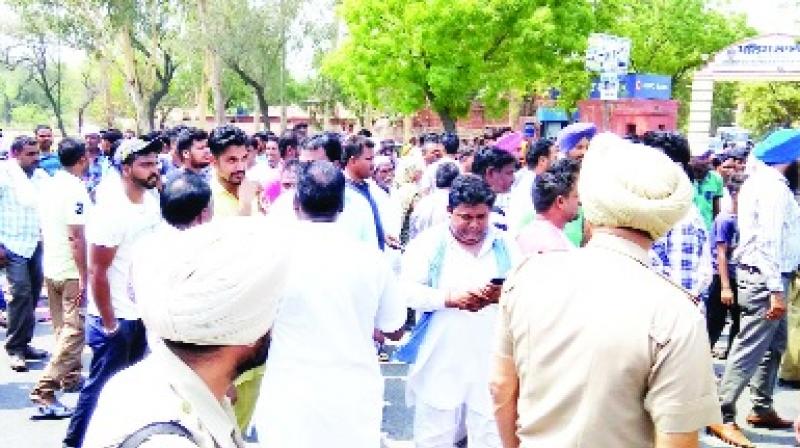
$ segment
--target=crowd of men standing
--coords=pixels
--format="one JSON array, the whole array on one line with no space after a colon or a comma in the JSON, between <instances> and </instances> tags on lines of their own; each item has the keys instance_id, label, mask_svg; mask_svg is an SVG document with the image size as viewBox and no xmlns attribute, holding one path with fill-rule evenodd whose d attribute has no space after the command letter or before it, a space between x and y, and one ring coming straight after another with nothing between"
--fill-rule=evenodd
<instances>
[{"instance_id":1,"label":"crowd of men standing","mask_svg":"<svg viewBox=\"0 0 800 448\"><path fill-rule=\"evenodd\" d=\"M426 134L407 143L372 138L371 132L310 134L303 124L279 136L263 131L250 136L232 124L205 130L183 126L134 138L114 129L86 132L83 139L63 138L53 150L52 130L45 125L12 141L9 160L0 161L0 264L8 279L6 351L11 370L26 371L30 360L50 359L29 397L37 408L34 419L70 419L64 447L243 447L243 434L269 447L380 447L383 389L378 362L393 358L410 365L405 402L414 408L414 444L420 448L452 447L466 442L470 447L696 447L701 428L733 446L753 446L736 422L736 401L749 383L753 407L746 420L752 426L786 431L794 424L776 413L772 399L777 383L796 388L800 383L799 329L786 318L800 256L800 209L797 199L800 130L780 129L755 146L692 157L684 136L656 131L632 140L598 133L592 124L578 122L563 129L556 140L538 139L506 129L467 142L452 134ZM56 341L51 354L32 346L36 306L45 287ZM727 361L718 386L712 368L712 355ZM80 393L75 409L61 404L59 393ZM80 364L84 343L92 349L90 366ZM730 313L728 344L716 348ZM395 354L383 347L387 339L400 342Z\"/></svg>"}]
</instances>

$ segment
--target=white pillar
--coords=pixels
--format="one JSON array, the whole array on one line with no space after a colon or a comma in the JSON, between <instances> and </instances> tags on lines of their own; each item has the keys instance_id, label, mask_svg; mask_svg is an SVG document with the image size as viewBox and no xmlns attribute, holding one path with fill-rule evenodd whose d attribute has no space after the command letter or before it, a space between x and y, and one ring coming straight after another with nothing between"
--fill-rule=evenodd
<instances>
[{"instance_id":1,"label":"white pillar","mask_svg":"<svg viewBox=\"0 0 800 448\"><path fill-rule=\"evenodd\" d=\"M709 133L711 124L711 114L713 99L714 80L710 78L698 78L696 74L692 81L690 107L688 122L688 133L687 137L689 142L692 155L698 155L707 151L710 139Z\"/></svg>"}]
</instances>

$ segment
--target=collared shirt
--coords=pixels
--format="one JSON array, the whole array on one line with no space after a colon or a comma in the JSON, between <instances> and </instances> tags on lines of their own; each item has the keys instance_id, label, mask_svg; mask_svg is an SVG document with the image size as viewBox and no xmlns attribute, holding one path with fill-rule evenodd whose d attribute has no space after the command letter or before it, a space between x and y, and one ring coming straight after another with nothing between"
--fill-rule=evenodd
<instances>
[{"instance_id":1,"label":"collared shirt","mask_svg":"<svg viewBox=\"0 0 800 448\"><path fill-rule=\"evenodd\" d=\"M156 345L151 353L142 361L114 375L103 388L83 442L83 448L101 448L116 446L132 433L151 423L175 421L189 430L198 444L192 444L185 438L174 436L157 436L140 446L144 448L244 448L245 446L235 422L232 409L226 397L219 402L208 387L194 371L162 345Z\"/></svg>"},{"instance_id":2,"label":"collared shirt","mask_svg":"<svg viewBox=\"0 0 800 448\"><path fill-rule=\"evenodd\" d=\"M705 294L712 281L713 271L710 248L711 240L710 233L695 206L691 206L686 216L673 227L665 236L654 242L650 252L651 265L655 270L690 292L695 298L699 298Z\"/></svg>"},{"instance_id":3,"label":"collared shirt","mask_svg":"<svg viewBox=\"0 0 800 448\"><path fill-rule=\"evenodd\" d=\"M366 199L370 209L373 222L375 227L376 239L378 246L382 251L385 247L385 237L386 235L383 224L380 210L376 196L378 193L379 188L375 184L374 189L369 181L356 181L348 178L347 187L360 194Z\"/></svg>"},{"instance_id":4,"label":"collared shirt","mask_svg":"<svg viewBox=\"0 0 800 448\"><path fill-rule=\"evenodd\" d=\"M374 217L371 207L365 196L348 185L345 189L344 202L344 207L337 220L342 226L348 229L357 240L375 244L378 240Z\"/></svg>"},{"instance_id":5,"label":"collared shirt","mask_svg":"<svg viewBox=\"0 0 800 448\"><path fill-rule=\"evenodd\" d=\"M410 219L409 238L413 239L420 234L429 228L449 221L450 214L448 210L449 196L449 189L437 189L426 196L422 197L413 209Z\"/></svg>"},{"instance_id":6,"label":"collared shirt","mask_svg":"<svg viewBox=\"0 0 800 448\"><path fill-rule=\"evenodd\" d=\"M0 162L0 244L13 253L26 258L31 257L40 241L40 221L38 208L39 194L36 183L26 175L15 158Z\"/></svg>"},{"instance_id":7,"label":"collared shirt","mask_svg":"<svg viewBox=\"0 0 800 448\"><path fill-rule=\"evenodd\" d=\"M754 171L742 186L738 198L738 220L740 235L740 243L733 256L738 263L759 269L766 278L767 288L772 291L784 291L780 273L793 272L800 264L800 207L791 192L784 176L775 169L762 164L760 168Z\"/></svg>"},{"instance_id":8,"label":"collared shirt","mask_svg":"<svg viewBox=\"0 0 800 448\"><path fill-rule=\"evenodd\" d=\"M266 445L278 447L379 447L383 397L383 382L372 339L374 328L389 332L397 331L406 320L406 305L397 286L396 279L383 255L373 243L358 241L337 223L317 223L302 221L295 224L303 236L293 250L297 266L287 280L284 299L271 331L271 346L254 420L259 437ZM314 281L309 283L308 273L313 273ZM342 264L344 253L348 261Z\"/></svg>"},{"instance_id":9,"label":"collared shirt","mask_svg":"<svg viewBox=\"0 0 800 448\"><path fill-rule=\"evenodd\" d=\"M444 307L448 292L459 293L484 287L493 278L498 277L499 265L493 249L495 240L502 240L508 251L511 267L519 260L514 244L506 239L503 232L490 227L477 256L464 249L451 235L449 223L429 228L409 243L402 261L401 284L405 289L409 307L419 311L434 311L425 337L420 346L416 361L410 368L406 396L409 405L419 401L441 410L455 409L464 404L471 410L487 417L494 415L489 392L489 365L497 314L497 305L489 305L476 313ZM444 239L445 244L437 290L428 286L430 267Z\"/></svg>"},{"instance_id":10,"label":"collared shirt","mask_svg":"<svg viewBox=\"0 0 800 448\"><path fill-rule=\"evenodd\" d=\"M42 189L41 221L43 242L43 266L44 274L47 278L57 281L79 278L78 268L72 253L71 245L69 238L68 226L84 226L91 206L91 201L82 180L66 170L60 170L55 173L50 181Z\"/></svg>"},{"instance_id":11,"label":"collared shirt","mask_svg":"<svg viewBox=\"0 0 800 448\"><path fill-rule=\"evenodd\" d=\"M83 178L86 188L90 195L94 195L94 192L107 172L112 169L112 168L108 159L104 154L98 154L91 162L86 173Z\"/></svg>"},{"instance_id":12,"label":"collared shirt","mask_svg":"<svg viewBox=\"0 0 800 448\"><path fill-rule=\"evenodd\" d=\"M687 293L649 269L647 251L629 241L603 232L596 232L585 248L567 252L554 252L529 258L506 280L500 306L496 355L512 359L519 379L517 432L523 448L538 447L614 448L623 447L653 447L656 431L668 433L692 432L721 420L704 319Z\"/></svg>"},{"instance_id":13,"label":"collared shirt","mask_svg":"<svg viewBox=\"0 0 800 448\"><path fill-rule=\"evenodd\" d=\"M722 197L724 190L724 182L720 174L715 171L709 171L703 181L694 181L695 191L694 202L706 226L706 229L710 231L713 226L713 207L714 201Z\"/></svg>"},{"instance_id":14,"label":"collared shirt","mask_svg":"<svg viewBox=\"0 0 800 448\"><path fill-rule=\"evenodd\" d=\"M57 153L51 151L49 152L42 152L40 156L38 166L43 170L50 176L54 175L57 170L63 169L59 159Z\"/></svg>"},{"instance_id":15,"label":"collared shirt","mask_svg":"<svg viewBox=\"0 0 800 448\"><path fill-rule=\"evenodd\" d=\"M133 298L130 274L133 255L140 239L144 236L153 232L162 220L158 197L145 191L142 204L132 203L124 193L116 199L98 203L93 209L92 214L87 226L87 243L116 249L113 260L107 271L112 307L117 318L122 319L139 319L139 313ZM94 292L90 283L87 313L91 315L100 316L94 298ZM91 262L91 250L89 257Z\"/></svg>"},{"instance_id":16,"label":"collared shirt","mask_svg":"<svg viewBox=\"0 0 800 448\"><path fill-rule=\"evenodd\" d=\"M213 214L214 219L239 215L240 206L238 197L230 193L222 184L216 175L212 173L211 178L210 185L212 192Z\"/></svg>"},{"instance_id":17,"label":"collared shirt","mask_svg":"<svg viewBox=\"0 0 800 448\"><path fill-rule=\"evenodd\" d=\"M554 225L549 221L537 215L532 222L521 229L516 239L523 256L538 254L554 251L564 251L576 249L572 243L566 236L563 231Z\"/></svg>"}]
</instances>

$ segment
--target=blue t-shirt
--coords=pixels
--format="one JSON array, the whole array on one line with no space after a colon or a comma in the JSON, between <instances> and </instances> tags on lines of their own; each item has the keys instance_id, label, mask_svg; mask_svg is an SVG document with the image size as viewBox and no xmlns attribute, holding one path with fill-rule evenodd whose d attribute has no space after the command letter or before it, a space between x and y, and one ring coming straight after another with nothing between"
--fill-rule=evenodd
<instances>
[{"instance_id":1,"label":"blue t-shirt","mask_svg":"<svg viewBox=\"0 0 800 448\"><path fill-rule=\"evenodd\" d=\"M728 271L730 276L733 276L735 272L735 263L732 262L732 254L739 241L739 231L736 215L728 212L722 212L714 219L714 224L712 244L712 261L715 274L718 274L717 253L717 244L722 243L728 244L726 253L728 261Z\"/></svg>"},{"instance_id":2,"label":"blue t-shirt","mask_svg":"<svg viewBox=\"0 0 800 448\"><path fill-rule=\"evenodd\" d=\"M38 166L48 173L48 175L52 177L56 172L62 168L60 161L57 154L51 152L46 154L42 154L40 157Z\"/></svg>"}]
</instances>

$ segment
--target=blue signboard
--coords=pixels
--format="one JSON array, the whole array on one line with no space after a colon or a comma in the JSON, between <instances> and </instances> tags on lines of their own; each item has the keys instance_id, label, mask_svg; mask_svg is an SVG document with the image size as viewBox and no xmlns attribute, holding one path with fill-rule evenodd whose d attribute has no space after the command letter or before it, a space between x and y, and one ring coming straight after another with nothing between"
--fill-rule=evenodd
<instances>
[{"instance_id":1,"label":"blue signboard","mask_svg":"<svg viewBox=\"0 0 800 448\"><path fill-rule=\"evenodd\" d=\"M619 92L618 98L654 99L663 100L671 99L671 78L668 76L648 74L629 74L625 75L620 75ZM600 99L599 78L592 81L592 89L590 93L590 98L595 99Z\"/></svg>"}]
</instances>

